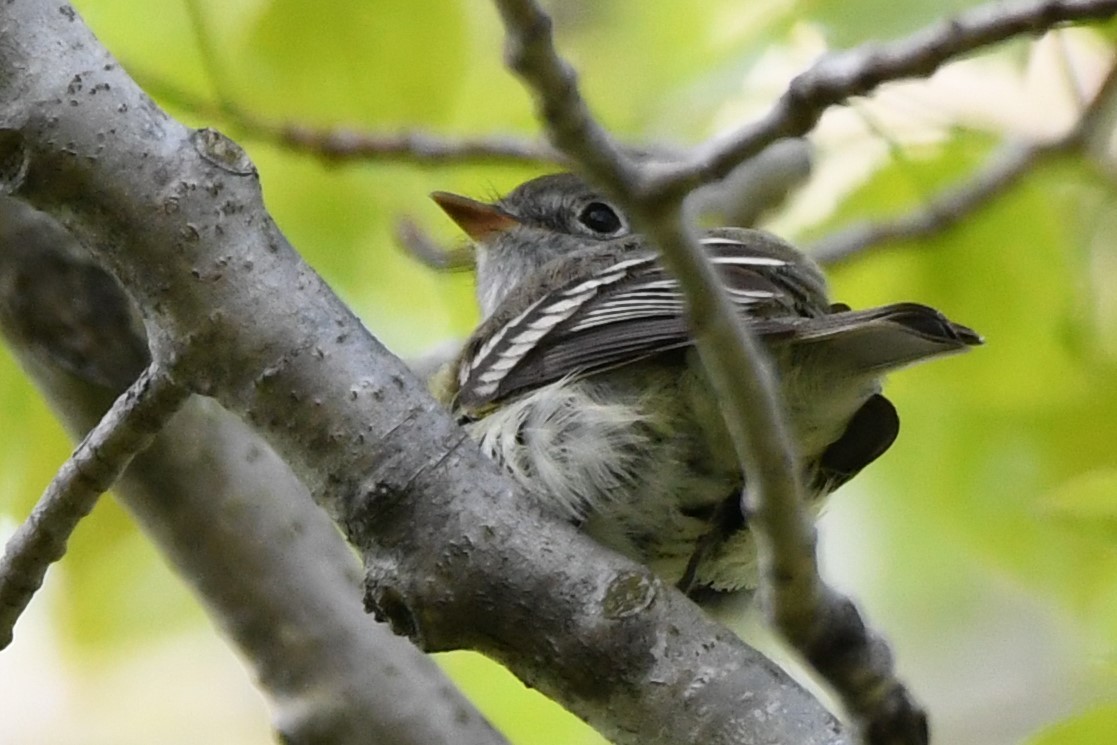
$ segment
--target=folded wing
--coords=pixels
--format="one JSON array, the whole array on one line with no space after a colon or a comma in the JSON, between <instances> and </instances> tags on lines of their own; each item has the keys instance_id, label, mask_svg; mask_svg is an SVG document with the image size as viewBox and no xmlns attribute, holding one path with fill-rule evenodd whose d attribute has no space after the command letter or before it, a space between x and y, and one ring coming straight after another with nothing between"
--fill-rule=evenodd
<instances>
[{"instance_id":1,"label":"folded wing","mask_svg":"<svg viewBox=\"0 0 1117 745\"><path fill-rule=\"evenodd\" d=\"M469 412L519 393L566 377L588 375L693 344L678 283L667 273L653 253L640 250L595 268L592 274L553 288L542 288L526 307L479 336L469 345L459 368L457 406ZM773 344L790 343L812 345L862 371L883 371L980 342L980 338L968 328L955 324L931 308L910 302L857 312L828 304L824 280L815 266L782 241L759 231L724 229L709 233L701 242L741 318L747 322L754 333Z\"/></svg>"}]
</instances>

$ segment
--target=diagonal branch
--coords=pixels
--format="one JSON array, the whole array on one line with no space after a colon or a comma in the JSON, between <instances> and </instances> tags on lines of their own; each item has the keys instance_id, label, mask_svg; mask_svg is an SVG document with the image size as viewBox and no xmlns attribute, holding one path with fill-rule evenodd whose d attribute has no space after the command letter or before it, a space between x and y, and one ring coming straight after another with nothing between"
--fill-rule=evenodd
<instances>
[{"instance_id":1,"label":"diagonal branch","mask_svg":"<svg viewBox=\"0 0 1117 745\"><path fill-rule=\"evenodd\" d=\"M817 242L808 252L819 262L827 265L837 264L893 241L918 239L945 231L1007 192L1042 163L1053 157L1087 147L1107 120L1106 114L1117 87L1117 65L1114 65L1074 126L1063 135L1050 141L1033 143L1011 142L1002 146L978 172L965 181L945 190L908 214L890 219L855 224Z\"/></svg>"},{"instance_id":2,"label":"diagonal branch","mask_svg":"<svg viewBox=\"0 0 1117 745\"><path fill-rule=\"evenodd\" d=\"M21 73L0 75L0 167L14 163L18 195L95 238L89 245L142 305L156 341L177 353L175 372L251 422L290 464L365 555L368 606L430 650L463 645L485 651L622 742L648 742L650 738L726 743L752 739L806 743L848 742L823 712L748 648L729 637L644 570L602 549L574 530L532 512L524 495L474 449L460 446L462 433L297 256L262 208L256 175L236 146L213 131L190 132L152 105L74 16L29 0L13 0L0 27L0 69ZM611 141L604 136L587 149L586 171L612 176L617 193L633 191L607 156ZM667 206L662 230L669 243L679 225L677 201L655 201L645 188L641 225L654 224L653 208ZM508 2L502 4L526 17L549 48L545 19L533 4ZM35 63L59 48L68 51L54 66ZM560 87L569 77L553 64L550 75ZM568 100L581 102L571 80Z\"/></svg>"},{"instance_id":3,"label":"diagonal branch","mask_svg":"<svg viewBox=\"0 0 1117 745\"><path fill-rule=\"evenodd\" d=\"M550 141L601 184L614 193L627 196L639 171L636 164L624 155L623 149L594 118L578 87L576 73L568 63L557 55L553 43L551 18L533 0L495 0L506 29L505 56L507 64L524 79L535 95L540 117L546 126Z\"/></svg>"},{"instance_id":4,"label":"diagonal branch","mask_svg":"<svg viewBox=\"0 0 1117 745\"><path fill-rule=\"evenodd\" d=\"M475 258L472 250L468 248L457 248L449 249L439 244L412 219L408 217L397 219L394 231L395 242L409 256L428 268L441 272L451 272L468 271L475 268Z\"/></svg>"},{"instance_id":5,"label":"diagonal branch","mask_svg":"<svg viewBox=\"0 0 1117 745\"><path fill-rule=\"evenodd\" d=\"M120 396L101 421L81 443L47 488L30 516L9 540L0 563L0 649L11 643L13 626L42 582L48 567L64 555L67 541L80 520L90 512L101 494L109 489L135 455L144 449L187 399L187 391L174 383L153 364L146 369L127 391Z\"/></svg>"},{"instance_id":6,"label":"diagonal branch","mask_svg":"<svg viewBox=\"0 0 1117 745\"><path fill-rule=\"evenodd\" d=\"M965 54L1020 35L1042 33L1062 23L1107 19L1117 12L1117 0L1038 0L1009 6L999 2L982 5L899 40L884 44L863 46L826 57L792 80L786 92L765 116L725 138L697 148L684 162L667 167L649 187L653 192L685 193L699 185L724 178L732 169L778 139L803 135L812 130L824 111L855 96L869 94L883 83L905 78L928 76L947 62Z\"/></svg>"},{"instance_id":7,"label":"diagonal branch","mask_svg":"<svg viewBox=\"0 0 1117 745\"><path fill-rule=\"evenodd\" d=\"M1035 168L1045 156L1068 149L1065 140L1046 144L1007 143L997 150L980 170L966 181L945 190L909 214L885 220L856 223L815 243L806 250L818 263L829 266L838 264L893 241L923 238L947 230L1010 189Z\"/></svg>"},{"instance_id":8,"label":"diagonal branch","mask_svg":"<svg viewBox=\"0 0 1117 745\"><path fill-rule=\"evenodd\" d=\"M268 703L279 742L342 745L500 745L506 742L441 672L433 660L365 614L359 598L360 565L356 556L284 462L243 422L205 397L193 396L144 451L136 456L113 488L113 496L125 507L241 655ZM116 397L146 366L148 345L128 314L110 310L129 306L123 291L56 222L13 199L0 198L0 333L68 431L78 439L95 426Z\"/></svg>"},{"instance_id":9,"label":"diagonal branch","mask_svg":"<svg viewBox=\"0 0 1117 745\"><path fill-rule=\"evenodd\" d=\"M138 75L144 88L160 99L209 121L222 123L248 139L266 142L328 161L387 160L425 166L484 164L501 164L552 165L563 162L561 156L544 143L516 136L444 137L420 131L377 133L342 127L323 127L291 121L275 121L250 112L229 101L212 102L158 78Z\"/></svg>"},{"instance_id":10,"label":"diagonal branch","mask_svg":"<svg viewBox=\"0 0 1117 745\"><path fill-rule=\"evenodd\" d=\"M681 219L683 198L696 186L721 177L777 139L806 134L829 106L870 91L886 80L928 74L955 56L1024 32L1037 32L1064 21L1108 16L1117 10L1116 2L1041 2L1013 9L991 4L892 44L850 52L822 62L793 81L788 91L767 116L725 141L708 146L683 163L644 167L630 160L594 119L578 90L575 73L554 49L550 19L533 0L496 0L508 33L507 61L532 90L551 140L612 194L659 249L686 292L688 309L704 364L726 408L726 416L750 485L765 594L776 625L836 690L869 743L925 743L930 739L925 715L896 678L887 645L867 628L851 601L825 585L818 574L813 526L803 506L785 419L766 364L749 332L736 323L715 277Z\"/></svg>"},{"instance_id":11,"label":"diagonal branch","mask_svg":"<svg viewBox=\"0 0 1117 745\"><path fill-rule=\"evenodd\" d=\"M688 313L695 331L702 360L716 389L749 484L751 522L755 527L762 572L762 585L778 627L801 649L809 648L826 630L850 627L832 624L842 610L846 619L853 604L824 586L818 573L813 524L805 509L788 428L767 361L747 328L738 323L723 290L682 219L682 193L640 194L641 166L626 160L591 116L575 85L572 71L555 51L544 12L532 0L498 0L509 38L509 63L533 90L552 139L596 181L609 187L635 222L657 246L686 293ZM926 743L925 717L893 675L889 658L873 657L875 666L861 673L872 685L872 703L863 702L867 689L837 685L840 694L858 716L861 728L904 733L897 742ZM843 651L877 642L857 619L860 634L850 635ZM881 690L889 692L888 706L878 705ZM818 660L808 653L808 658L818 667ZM874 744L890 741L879 737Z\"/></svg>"}]
</instances>

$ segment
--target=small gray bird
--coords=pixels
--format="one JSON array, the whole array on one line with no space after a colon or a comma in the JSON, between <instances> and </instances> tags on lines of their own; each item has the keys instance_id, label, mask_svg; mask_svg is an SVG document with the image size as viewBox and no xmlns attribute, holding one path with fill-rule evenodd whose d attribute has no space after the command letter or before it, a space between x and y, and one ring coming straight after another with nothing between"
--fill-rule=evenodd
<instances>
[{"instance_id":1,"label":"small gray bird","mask_svg":"<svg viewBox=\"0 0 1117 745\"><path fill-rule=\"evenodd\" d=\"M476 243L477 293L484 319L449 369L438 391L483 448L538 500L600 542L648 566L686 592L739 590L756 587L755 552L739 498L747 487L716 398L698 360L679 287L647 240L631 231L625 215L576 175L558 173L528 181L492 205L440 191L431 196ZM880 394L881 377L893 369L982 343L978 334L924 305L903 303L859 311L829 302L824 277L812 261L768 232L725 227L704 233L700 243L719 273L741 319L757 335L771 357L787 409L803 479L815 504L885 452L898 434L899 421L893 405Z\"/></svg>"}]
</instances>

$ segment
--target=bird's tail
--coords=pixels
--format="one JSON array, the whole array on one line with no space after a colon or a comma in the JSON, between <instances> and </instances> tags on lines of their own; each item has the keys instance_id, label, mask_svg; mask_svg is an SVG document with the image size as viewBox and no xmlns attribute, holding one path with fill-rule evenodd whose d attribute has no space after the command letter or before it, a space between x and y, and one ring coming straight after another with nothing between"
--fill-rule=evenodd
<instances>
[{"instance_id":1,"label":"bird's tail","mask_svg":"<svg viewBox=\"0 0 1117 745\"><path fill-rule=\"evenodd\" d=\"M823 350L827 357L860 372L887 372L922 360L956 352L984 343L982 337L968 327L951 321L934 308L914 303L899 303L870 309L854 311L843 305L835 305L830 314L803 320L797 324L789 340L797 346L805 345L813 354Z\"/></svg>"}]
</instances>

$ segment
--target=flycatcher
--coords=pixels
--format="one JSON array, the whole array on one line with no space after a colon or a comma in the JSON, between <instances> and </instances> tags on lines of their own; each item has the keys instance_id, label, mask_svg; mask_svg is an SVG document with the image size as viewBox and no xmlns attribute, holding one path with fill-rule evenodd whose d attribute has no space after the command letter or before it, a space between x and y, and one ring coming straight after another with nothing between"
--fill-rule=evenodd
<instances>
[{"instance_id":1,"label":"flycatcher","mask_svg":"<svg viewBox=\"0 0 1117 745\"><path fill-rule=\"evenodd\" d=\"M662 266L654 246L632 231L625 214L572 173L534 178L492 204L440 192L431 196L475 242L478 298L484 319L449 370L439 392L489 456L497 460L534 498L602 543L646 565L685 591L747 589L756 585L755 553L740 499L747 486L717 400L698 359L678 283ZM824 277L815 263L775 236L755 229L725 228L705 232L700 244L717 270L740 318L761 341L771 360L789 420L804 485L815 504L886 451L899 433L896 409L880 392L882 375L909 364L963 350L982 341L976 333L927 306L907 302L859 311L829 301Z\"/></svg>"}]
</instances>

